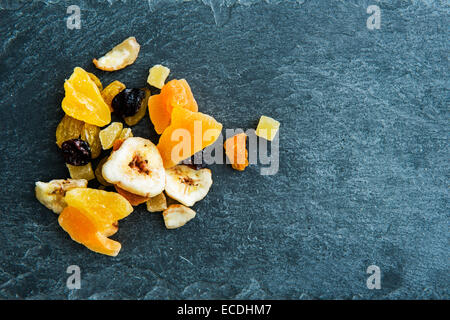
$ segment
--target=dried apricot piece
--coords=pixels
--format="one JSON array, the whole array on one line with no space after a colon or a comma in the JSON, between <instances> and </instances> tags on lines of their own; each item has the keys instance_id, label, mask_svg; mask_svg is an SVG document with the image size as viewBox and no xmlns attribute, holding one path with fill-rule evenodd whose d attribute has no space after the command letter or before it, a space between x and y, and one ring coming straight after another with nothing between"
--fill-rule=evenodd
<instances>
[{"instance_id":1,"label":"dried apricot piece","mask_svg":"<svg viewBox=\"0 0 450 320\"><path fill-rule=\"evenodd\" d=\"M149 69L149 75L147 79L147 83L152 86L161 89L164 85L165 81L170 73L170 69L164 66L158 64Z\"/></svg>"},{"instance_id":2,"label":"dried apricot piece","mask_svg":"<svg viewBox=\"0 0 450 320\"><path fill-rule=\"evenodd\" d=\"M89 249L95 252L111 256L117 256L121 248L121 243L108 239L106 235L98 231L95 224L91 220L83 211L74 207L68 206L63 210L58 219L58 222L63 229L68 233L73 240L85 246Z\"/></svg>"},{"instance_id":3,"label":"dried apricot piece","mask_svg":"<svg viewBox=\"0 0 450 320\"><path fill-rule=\"evenodd\" d=\"M99 59L93 59L94 65L99 69L105 71L114 71L122 69L129 65L133 64L137 58L140 50L140 46L135 37L129 37L121 43L117 45L111 50Z\"/></svg>"},{"instance_id":4,"label":"dried apricot piece","mask_svg":"<svg viewBox=\"0 0 450 320\"><path fill-rule=\"evenodd\" d=\"M166 128L160 137L157 147L163 160L165 168L169 168L190 157L197 152L214 143L221 134L222 125L211 116L198 112L193 112L184 108L177 107L173 109L170 126Z\"/></svg>"},{"instance_id":5,"label":"dried apricot piece","mask_svg":"<svg viewBox=\"0 0 450 320\"><path fill-rule=\"evenodd\" d=\"M177 80L175 79L170 81L163 86L159 95L154 95L149 98L148 105L149 113L151 121L155 127L155 131L160 134L169 126L171 119L171 115L173 108L178 107L187 109L194 112L198 112L198 106L196 100L195 100L189 85L185 79Z\"/></svg>"},{"instance_id":6,"label":"dried apricot piece","mask_svg":"<svg viewBox=\"0 0 450 320\"><path fill-rule=\"evenodd\" d=\"M133 210L133 208L129 202L122 196L118 193L88 188L76 188L66 192L65 200L68 205L83 211L92 221L100 232L105 232L105 230L110 230L113 223L128 216Z\"/></svg>"},{"instance_id":7,"label":"dried apricot piece","mask_svg":"<svg viewBox=\"0 0 450 320\"><path fill-rule=\"evenodd\" d=\"M165 196L164 193L160 193L159 195L152 197L146 202L147 211L152 212L160 212L165 210L166 208L167 210L167 201Z\"/></svg>"},{"instance_id":8,"label":"dried apricot piece","mask_svg":"<svg viewBox=\"0 0 450 320\"><path fill-rule=\"evenodd\" d=\"M91 73L88 72L88 74L92 81L94 81L94 82L97 86L100 91L104 90L103 89L103 86L101 82L97 76L95 74Z\"/></svg>"},{"instance_id":9,"label":"dried apricot piece","mask_svg":"<svg viewBox=\"0 0 450 320\"><path fill-rule=\"evenodd\" d=\"M92 160L96 158L100 155L102 148L99 136L100 128L97 126L86 123L85 123L83 128L81 132L81 139L89 143L89 145L91 150L91 154Z\"/></svg>"},{"instance_id":10,"label":"dried apricot piece","mask_svg":"<svg viewBox=\"0 0 450 320\"><path fill-rule=\"evenodd\" d=\"M95 125L102 127L110 123L111 119L111 113L108 106L104 101L96 84L91 79L87 72L80 67L76 67L70 78L64 82L65 96L62 102L62 108L66 114L76 119Z\"/></svg>"},{"instance_id":11,"label":"dried apricot piece","mask_svg":"<svg viewBox=\"0 0 450 320\"><path fill-rule=\"evenodd\" d=\"M112 147L115 140L118 139L123 129L123 124L120 122L113 122L106 128L100 131L99 136L101 143L103 149L106 150L111 148Z\"/></svg>"},{"instance_id":12,"label":"dried apricot piece","mask_svg":"<svg viewBox=\"0 0 450 320\"><path fill-rule=\"evenodd\" d=\"M124 119L125 123L129 126L133 126L137 124L145 115L147 110L148 100L150 97L150 90L147 88L143 88L145 89L142 89L144 93L144 97L141 101L139 108L136 113L136 114L133 115L128 117L124 117Z\"/></svg>"},{"instance_id":13,"label":"dried apricot piece","mask_svg":"<svg viewBox=\"0 0 450 320\"><path fill-rule=\"evenodd\" d=\"M246 140L247 136L245 133L241 133L229 138L225 141L224 146L225 152L232 165L233 168L237 170L242 171L248 166L248 152L246 148Z\"/></svg>"},{"instance_id":14,"label":"dried apricot piece","mask_svg":"<svg viewBox=\"0 0 450 320\"><path fill-rule=\"evenodd\" d=\"M111 83L101 91L101 95L103 98L105 102L109 107L111 112L112 111L113 111L112 105L112 101L117 94L118 94L126 88L125 84L117 80Z\"/></svg>"},{"instance_id":15,"label":"dried apricot piece","mask_svg":"<svg viewBox=\"0 0 450 320\"><path fill-rule=\"evenodd\" d=\"M114 186L117 192L129 201L132 206L136 206L143 203L147 202L149 199L149 197L145 197L134 194L123 189L116 185Z\"/></svg>"},{"instance_id":16,"label":"dried apricot piece","mask_svg":"<svg viewBox=\"0 0 450 320\"><path fill-rule=\"evenodd\" d=\"M256 135L267 140L272 141L276 135L279 129L280 123L272 118L265 116L261 116L256 131Z\"/></svg>"},{"instance_id":17,"label":"dried apricot piece","mask_svg":"<svg viewBox=\"0 0 450 320\"><path fill-rule=\"evenodd\" d=\"M89 163L83 166L75 166L70 164L66 164L67 167L69 171L70 177L73 179L84 179L88 181L89 181L95 178L94 172L93 172L91 163L89 161Z\"/></svg>"},{"instance_id":18,"label":"dried apricot piece","mask_svg":"<svg viewBox=\"0 0 450 320\"><path fill-rule=\"evenodd\" d=\"M66 114L58 125L56 131L56 144L61 148L62 143L68 140L73 139L79 138L84 124L84 122L73 118L67 115Z\"/></svg>"}]
</instances>

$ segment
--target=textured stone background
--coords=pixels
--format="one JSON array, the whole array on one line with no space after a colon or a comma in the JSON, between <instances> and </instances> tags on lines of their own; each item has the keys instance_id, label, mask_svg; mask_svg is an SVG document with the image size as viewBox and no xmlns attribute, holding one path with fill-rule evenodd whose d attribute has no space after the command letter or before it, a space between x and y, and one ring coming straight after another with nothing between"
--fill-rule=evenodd
<instances>
[{"instance_id":1,"label":"textured stone background","mask_svg":"<svg viewBox=\"0 0 450 320\"><path fill-rule=\"evenodd\" d=\"M283 298L288 299L341 298L348 299L449 298L449 81L449 1L367 0L339 1L236 1L96 1L92 0L50 1L0 1L0 71L1 76L0 191L0 298L60 298L67 299L132 298L156 299L177 298ZM171 78L187 78L202 110L214 116L228 128L254 128L261 113L280 120L280 170L275 176L260 176L260 166L250 166L243 174L221 165L211 166L215 183L207 197L195 206L197 217L181 229L167 231L159 214L149 214L141 207L121 223L119 233L113 237L124 245L117 258L98 255L71 241L58 225L56 216L34 200L34 181L62 178L68 175L54 140L54 131L63 114L59 104L64 96L63 83L76 65L95 72L105 84L118 78L130 87L144 86L149 66L160 62L172 68ZM132 34L143 46L135 65L111 74L95 70L90 61ZM71 291L66 288L66 267L73 264L81 266L82 289ZM382 290L366 289L366 268L375 263L382 270ZM72 4L81 6L82 30L66 29L66 8ZM381 30L366 29L367 8L371 3L381 6ZM156 139L149 121L141 121L134 134Z\"/></svg>"}]
</instances>

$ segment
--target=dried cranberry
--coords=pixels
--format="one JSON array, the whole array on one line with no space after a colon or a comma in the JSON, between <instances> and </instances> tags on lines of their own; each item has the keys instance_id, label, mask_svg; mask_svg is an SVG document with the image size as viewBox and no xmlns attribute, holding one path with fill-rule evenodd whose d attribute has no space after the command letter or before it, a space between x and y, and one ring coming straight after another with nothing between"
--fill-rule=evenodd
<instances>
[{"instance_id":1,"label":"dried cranberry","mask_svg":"<svg viewBox=\"0 0 450 320\"><path fill-rule=\"evenodd\" d=\"M130 89L125 89L115 96L112 101L112 107L114 111L119 115L123 117L127 117L135 115L139 109L143 100L145 96L144 90L137 88L132 88Z\"/></svg>"},{"instance_id":2,"label":"dried cranberry","mask_svg":"<svg viewBox=\"0 0 450 320\"><path fill-rule=\"evenodd\" d=\"M76 166L80 166L85 165L91 160L91 150L89 144L83 140L79 139L72 139L64 142L61 147L63 154L64 159L66 163Z\"/></svg>"}]
</instances>

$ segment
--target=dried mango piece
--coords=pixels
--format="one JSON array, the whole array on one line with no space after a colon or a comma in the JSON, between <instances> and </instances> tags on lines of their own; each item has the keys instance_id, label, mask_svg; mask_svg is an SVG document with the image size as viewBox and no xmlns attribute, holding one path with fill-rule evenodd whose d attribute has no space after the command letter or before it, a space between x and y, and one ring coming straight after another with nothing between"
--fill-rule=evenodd
<instances>
[{"instance_id":1,"label":"dried mango piece","mask_svg":"<svg viewBox=\"0 0 450 320\"><path fill-rule=\"evenodd\" d=\"M108 157L106 157L101 160L100 161L95 170L95 175L99 183L104 186L112 186L112 184L106 181L103 177L102 172L102 168L104 164L108 159Z\"/></svg>"},{"instance_id":2,"label":"dried mango piece","mask_svg":"<svg viewBox=\"0 0 450 320\"><path fill-rule=\"evenodd\" d=\"M68 206L63 210L58 219L58 222L63 229L68 233L73 240L85 246L89 249L95 252L111 256L117 256L121 248L121 243L108 239L106 235L98 231L95 224L91 220L83 211L74 207Z\"/></svg>"},{"instance_id":3,"label":"dried mango piece","mask_svg":"<svg viewBox=\"0 0 450 320\"><path fill-rule=\"evenodd\" d=\"M100 131L99 136L101 143L103 149L105 150L110 149L113 145L114 141L119 137L123 129L123 124L120 122L113 122L106 128Z\"/></svg>"},{"instance_id":4,"label":"dried mango piece","mask_svg":"<svg viewBox=\"0 0 450 320\"><path fill-rule=\"evenodd\" d=\"M70 176L73 179L84 179L88 181L89 181L95 178L94 171L93 171L91 163L89 162L88 164L81 166L76 166L68 164L66 164L67 168L68 168Z\"/></svg>"},{"instance_id":5,"label":"dried mango piece","mask_svg":"<svg viewBox=\"0 0 450 320\"><path fill-rule=\"evenodd\" d=\"M58 125L56 131L56 144L61 148L62 143L68 140L75 139L79 138L84 124L84 122L73 118L67 115L66 114Z\"/></svg>"},{"instance_id":6,"label":"dried mango piece","mask_svg":"<svg viewBox=\"0 0 450 320\"><path fill-rule=\"evenodd\" d=\"M145 95L137 112L137 113L132 116L127 117L123 117L125 122L128 126L133 126L137 124L145 115L147 110L148 101L150 97L150 91L148 88L144 88Z\"/></svg>"},{"instance_id":7,"label":"dried mango piece","mask_svg":"<svg viewBox=\"0 0 450 320\"><path fill-rule=\"evenodd\" d=\"M224 146L225 152L232 165L232 168L237 170L242 171L248 166L248 152L246 148L246 140L247 136L245 133L241 133L229 138L225 141Z\"/></svg>"},{"instance_id":8,"label":"dried mango piece","mask_svg":"<svg viewBox=\"0 0 450 320\"><path fill-rule=\"evenodd\" d=\"M113 223L126 217L133 211L133 208L129 202L121 195L115 192L110 192L96 189L86 188L76 188L66 192L65 200L68 205L83 211L92 221L100 232L105 232L106 230L110 230Z\"/></svg>"},{"instance_id":9,"label":"dried mango piece","mask_svg":"<svg viewBox=\"0 0 450 320\"><path fill-rule=\"evenodd\" d=\"M76 67L70 78L64 82L65 96L62 102L62 108L66 114L76 119L101 127L111 123L111 113L108 106L104 101L96 84L91 79L87 72L81 68Z\"/></svg>"},{"instance_id":10,"label":"dried mango piece","mask_svg":"<svg viewBox=\"0 0 450 320\"><path fill-rule=\"evenodd\" d=\"M165 81L170 73L170 69L164 66L158 64L149 69L149 75L147 79L147 83L150 85L160 89L164 86Z\"/></svg>"},{"instance_id":11,"label":"dried mango piece","mask_svg":"<svg viewBox=\"0 0 450 320\"><path fill-rule=\"evenodd\" d=\"M100 91L104 90L103 89L103 86L100 80L95 74L91 73L88 72L88 74L92 81L94 81L94 82L97 86Z\"/></svg>"},{"instance_id":12,"label":"dried mango piece","mask_svg":"<svg viewBox=\"0 0 450 320\"><path fill-rule=\"evenodd\" d=\"M136 206L143 203L147 202L149 199L149 197L145 197L134 194L125 190L121 188L116 185L114 185L115 188L117 192L129 201L129 202L132 206Z\"/></svg>"},{"instance_id":13,"label":"dried mango piece","mask_svg":"<svg viewBox=\"0 0 450 320\"><path fill-rule=\"evenodd\" d=\"M96 159L100 154L102 149L102 147L99 136L100 130L101 129L97 126L86 123L85 122L83 129L81 133L81 139L89 143L89 144L91 151L91 155L92 159Z\"/></svg>"},{"instance_id":14,"label":"dried mango piece","mask_svg":"<svg viewBox=\"0 0 450 320\"><path fill-rule=\"evenodd\" d=\"M103 98L105 102L109 107L112 112L113 110L112 105L112 101L117 94L118 94L126 88L125 84L117 80L111 83L101 91L101 95Z\"/></svg>"},{"instance_id":15,"label":"dried mango piece","mask_svg":"<svg viewBox=\"0 0 450 320\"><path fill-rule=\"evenodd\" d=\"M265 116L261 116L256 131L256 135L267 140L272 141L276 135L279 129L280 123L272 118Z\"/></svg>"},{"instance_id":16,"label":"dried mango piece","mask_svg":"<svg viewBox=\"0 0 450 320\"><path fill-rule=\"evenodd\" d=\"M166 208L167 210L167 201L165 196L164 193L160 193L160 194L154 197L151 197L146 203L147 211L152 212L160 212L165 210Z\"/></svg>"},{"instance_id":17,"label":"dried mango piece","mask_svg":"<svg viewBox=\"0 0 450 320\"><path fill-rule=\"evenodd\" d=\"M111 50L99 59L93 59L94 65L99 69L105 71L114 71L122 69L129 65L133 64L137 58L140 50L140 46L135 37L129 37L121 43L117 45Z\"/></svg>"}]
</instances>

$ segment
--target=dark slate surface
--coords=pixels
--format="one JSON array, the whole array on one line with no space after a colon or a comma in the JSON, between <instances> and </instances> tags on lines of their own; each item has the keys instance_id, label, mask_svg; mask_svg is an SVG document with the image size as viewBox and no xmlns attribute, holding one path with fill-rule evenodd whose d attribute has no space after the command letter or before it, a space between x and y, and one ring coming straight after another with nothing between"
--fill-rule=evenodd
<instances>
[{"instance_id":1,"label":"dark slate surface","mask_svg":"<svg viewBox=\"0 0 450 320\"><path fill-rule=\"evenodd\" d=\"M1 97L0 163L1 167L0 298L59 298L66 299L137 298L142 299L201 298L277 298L296 299L327 298L359 299L364 298L449 298L448 227L449 130L448 32L449 6L443 1L324 1L149 1L1 1L0 6L1 41L0 45ZM150 214L140 207L120 224L119 233L113 237L124 245L118 257L112 258L95 254L72 241L58 225L56 216L34 200L34 182L68 176L54 140L54 131L63 114L59 104L64 96L63 83L76 65L95 72L105 84L118 78L130 87L145 85L148 67L159 62L172 68L171 78L188 78L201 110L213 115L228 128L254 128L262 113L280 120L280 171L274 176L260 176L260 166L252 165L243 174L221 165L212 166L214 183L208 196L195 206L197 217L181 229L167 231L159 214ZM97 72L90 61L132 34L143 46L135 65L114 73ZM79 31L66 29L67 7L72 4L80 5L83 25ZM381 291L366 289L366 268L375 263L382 271ZM366 8L372 3L381 6L381 30L366 29ZM81 267L82 289L66 289L66 268L73 263ZM157 138L147 120L134 129L136 135Z\"/></svg>"}]
</instances>

